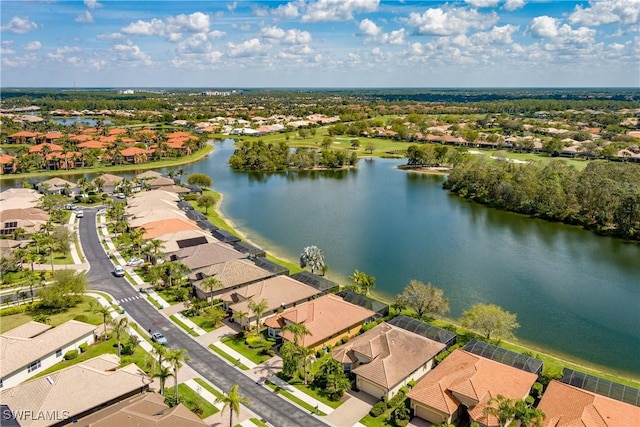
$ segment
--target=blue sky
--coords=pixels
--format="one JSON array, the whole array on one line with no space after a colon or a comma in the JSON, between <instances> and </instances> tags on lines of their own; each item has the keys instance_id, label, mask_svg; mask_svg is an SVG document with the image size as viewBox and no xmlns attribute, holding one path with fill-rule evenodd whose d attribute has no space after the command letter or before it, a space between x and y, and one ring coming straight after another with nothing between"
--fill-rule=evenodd
<instances>
[{"instance_id":1,"label":"blue sky","mask_svg":"<svg viewBox=\"0 0 640 427\"><path fill-rule=\"evenodd\" d=\"M431 1L335 0L255 1L60 1L1 0L1 86L6 87L457 87L640 87L640 0L557 1L501 0Z\"/></svg>"}]
</instances>

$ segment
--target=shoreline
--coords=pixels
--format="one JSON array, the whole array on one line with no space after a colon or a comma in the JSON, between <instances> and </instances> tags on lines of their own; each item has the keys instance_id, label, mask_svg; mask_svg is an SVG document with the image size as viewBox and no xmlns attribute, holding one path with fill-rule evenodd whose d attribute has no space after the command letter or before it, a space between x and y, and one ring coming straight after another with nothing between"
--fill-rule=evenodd
<instances>
[{"instance_id":1,"label":"shoreline","mask_svg":"<svg viewBox=\"0 0 640 427\"><path fill-rule=\"evenodd\" d=\"M544 347L537 343L521 340L517 338L514 340L501 340L511 351L522 352L527 351L533 353L534 357L537 355L545 356L556 360L565 367L570 367L605 378L610 377L617 378L627 382L636 383L632 386L640 388L640 375L633 376L633 373L621 372L609 367L597 364L584 360L572 355L566 354ZM218 216L227 226L231 230L244 240L253 245L259 246L249 238L247 233L239 228L230 217L224 215L221 208L224 198L223 194L214 190L211 190L219 196L218 203L214 206L214 210ZM283 263L297 265L285 256L276 252L262 248L272 257ZM394 302L387 296L375 291L375 288L368 296L390 305ZM439 317L438 320L458 328L462 328L455 319L445 317ZM336 275L329 273L326 277L339 283L342 284L346 279L340 275ZM390 312L394 309L390 308Z\"/></svg>"}]
</instances>

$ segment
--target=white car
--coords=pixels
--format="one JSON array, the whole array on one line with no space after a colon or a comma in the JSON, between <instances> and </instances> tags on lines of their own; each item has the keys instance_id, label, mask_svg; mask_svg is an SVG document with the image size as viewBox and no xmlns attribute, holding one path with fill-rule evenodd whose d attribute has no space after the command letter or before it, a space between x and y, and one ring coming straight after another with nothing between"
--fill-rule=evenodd
<instances>
[{"instance_id":1,"label":"white car","mask_svg":"<svg viewBox=\"0 0 640 427\"><path fill-rule=\"evenodd\" d=\"M127 264L129 266L136 267L141 266L144 262L144 260L137 258L131 258Z\"/></svg>"},{"instance_id":2,"label":"white car","mask_svg":"<svg viewBox=\"0 0 640 427\"><path fill-rule=\"evenodd\" d=\"M117 277L123 277L125 274L123 267L118 265L119 266L115 266L113 274Z\"/></svg>"},{"instance_id":3,"label":"white car","mask_svg":"<svg viewBox=\"0 0 640 427\"><path fill-rule=\"evenodd\" d=\"M78 210L74 212L76 213L75 214L77 218L83 218L84 214L82 210Z\"/></svg>"}]
</instances>

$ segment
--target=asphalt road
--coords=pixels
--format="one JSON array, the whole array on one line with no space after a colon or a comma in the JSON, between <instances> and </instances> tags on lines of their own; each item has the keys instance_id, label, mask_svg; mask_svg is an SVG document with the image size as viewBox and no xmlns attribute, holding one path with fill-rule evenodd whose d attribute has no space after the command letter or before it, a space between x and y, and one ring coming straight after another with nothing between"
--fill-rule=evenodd
<instances>
[{"instance_id":1,"label":"asphalt road","mask_svg":"<svg viewBox=\"0 0 640 427\"><path fill-rule=\"evenodd\" d=\"M238 384L242 394L251 401L250 409L259 416L277 427L298 427L327 426L323 421L293 405L269 390L257 384L251 379L226 363L167 319L122 278L115 277L112 273L113 265L103 250L98 236L96 222L97 209L84 209L84 218L80 219L79 231L82 248L87 261L91 265L88 275L89 288L106 292L114 297L130 316L134 318L145 330L162 331L171 347L187 349L190 359L189 366L205 378L224 390L230 389L233 384Z\"/></svg>"}]
</instances>

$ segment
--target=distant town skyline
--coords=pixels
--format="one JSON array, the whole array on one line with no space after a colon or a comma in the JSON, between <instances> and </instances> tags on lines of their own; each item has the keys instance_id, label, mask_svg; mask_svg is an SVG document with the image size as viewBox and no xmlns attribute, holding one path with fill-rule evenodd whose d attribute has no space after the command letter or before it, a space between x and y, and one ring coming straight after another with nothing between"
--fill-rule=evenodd
<instances>
[{"instance_id":1,"label":"distant town skyline","mask_svg":"<svg viewBox=\"0 0 640 427\"><path fill-rule=\"evenodd\" d=\"M4 87L306 87L426 87L640 87L640 0L558 1L499 0L433 1L335 0L256 1L105 1L5 0L0 3L2 40L0 85Z\"/></svg>"}]
</instances>

